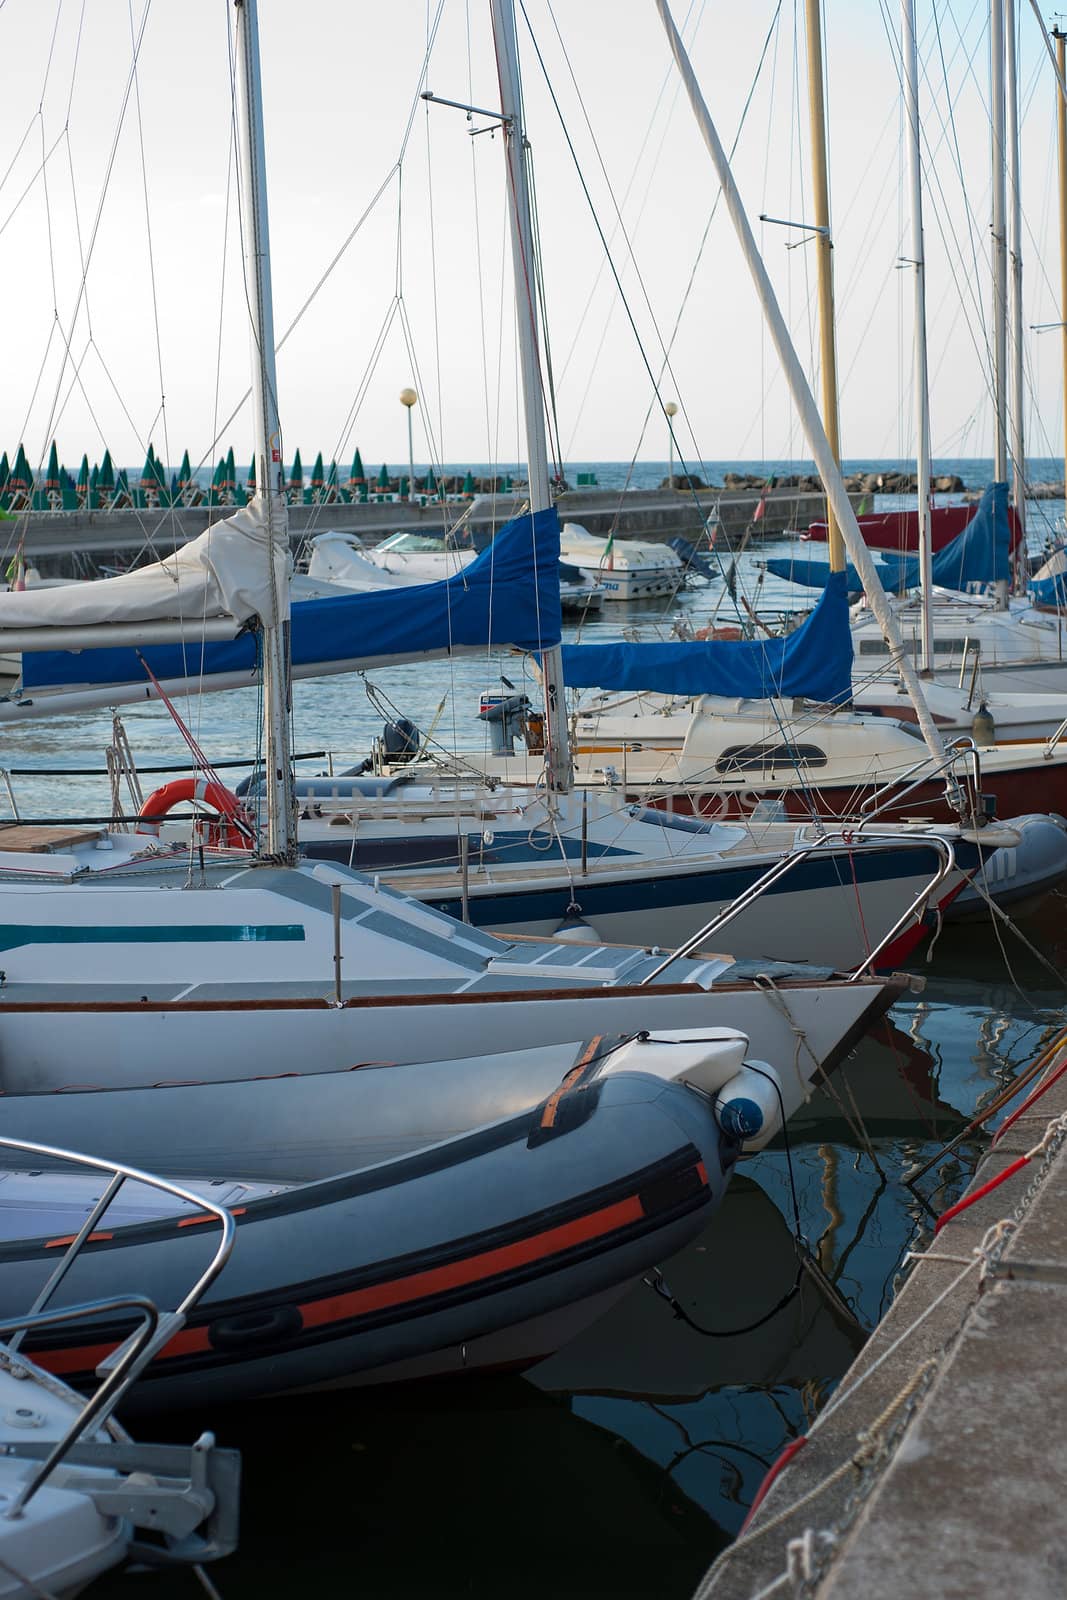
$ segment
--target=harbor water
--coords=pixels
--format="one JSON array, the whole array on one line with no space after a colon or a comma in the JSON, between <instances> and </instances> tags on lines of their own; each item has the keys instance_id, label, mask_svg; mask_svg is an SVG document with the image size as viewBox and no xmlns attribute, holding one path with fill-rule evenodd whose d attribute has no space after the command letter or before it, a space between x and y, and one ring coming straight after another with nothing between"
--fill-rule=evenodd
<instances>
[{"instance_id":1,"label":"harbor water","mask_svg":"<svg viewBox=\"0 0 1067 1600\"><path fill-rule=\"evenodd\" d=\"M904 1180L1032 1057L1062 1017L1067 992L1007 928L950 927L912 965L927 983L872 1032L777 1144L744 1165L707 1234L661 1270L685 1320L649 1284L638 1284L575 1344L529 1372L389 1389L351 1389L168 1418L150 1428L154 1437L192 1438L204 1426L244 1453L241 1549L210 1573L225 1600L306 1593L373 1600L423 1595L489 1597L689 1596L714 1555L736 1534L768 1465L817 1415L894 1294L907 1250L928 1240L937 1214L959 1194L984 1145L975 1138L911 1187ZM365 755L384 715L407 715L445 748L477 744L485 731L474 719L479 692L508 680L537 697L520 657L468 659L371 673L371 693L358 675L295 684L294 748L330 751L336 769ZM24 816L97 816L109 808L105 780L72 769L101 768L112 720L103 712L5 728L3 758ZM733 602L716 585L640 606L610 607L582 627L582 638L669 636L676 620L733 622ZM216 759L253 754L258 696L250 690L180 702L197 741ZM184 747L165 709L148 705L123 711L125 729L141 766L181 761ZM1055 970L1067 965L1062 898L1055 894L1020 916L1024 930ZM739 587L766 610L810 604L804 592L760 579L758 559L792 548L781 540L738 564ZM195 1581L182 1572L102 1579L91 1594L189 1597ZM1063 504L1041 504L1030 526L1033 547L1062 520ZM798 1269L797 1230L819 1262L829 1288ZM980 463L959 467L968 484L981 485Z\"/></svg>"}]
</instances>

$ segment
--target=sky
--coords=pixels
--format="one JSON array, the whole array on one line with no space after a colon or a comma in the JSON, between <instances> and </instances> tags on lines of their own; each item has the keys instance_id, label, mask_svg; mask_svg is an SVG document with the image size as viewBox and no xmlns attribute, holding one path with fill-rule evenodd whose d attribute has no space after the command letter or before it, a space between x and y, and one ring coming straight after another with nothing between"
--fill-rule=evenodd
<instances>
[{"instance_id":1,"label":"sky","mask_svg":"<svg viewBox=\"0 0 1067 1600\"><path fill-rule=\"evenodd\" d=\"M0 124L0 269L5 295L0 447L43 465L52 437L75 472L82 452L136 466L150 441L166 463L212 461L232 443L240 463L250 458L249 359L234 181L228 0L9 0L0 9L0 49L7 68ZM274 305L284 450L348 463L358 445L369 473L407 461L406 415L397 395L415 385L415 461L511 462L522 458L501 142L482 118L418 100L420 91L490 109L498 102L488 0L259 2ZM665 399L679 403L675 429L686 461L808 457L652 0L525 0L518 21L527 128L533 155L558 435L565 462L666 458ZM914 450L911 368L912 302L896 0L825 0L824 17L843 455L853 458L908 457ZM933 454L987 456L992 448L988 347L988 4L975 0L919 0ZM815 377L814 254L802 231L758 222L759 213L802 223L811 217L804 41L800 0L677 0L674 10L724 144L737 144L734 171L804 364ZM1025 325L1060 321L1053 80L1029 6L1020 0ZM1033 455L1062 454L1061 341L1056 333L1027 333L1027 436Z\"/></svg>"}]
</instances>

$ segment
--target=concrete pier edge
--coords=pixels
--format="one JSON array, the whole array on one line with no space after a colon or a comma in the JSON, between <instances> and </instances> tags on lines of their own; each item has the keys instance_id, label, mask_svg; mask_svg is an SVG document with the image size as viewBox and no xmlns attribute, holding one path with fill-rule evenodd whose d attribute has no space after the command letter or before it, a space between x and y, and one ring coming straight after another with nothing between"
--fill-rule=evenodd
<instances>
[{"instance_id":1,"label":"concrete pier edge","mask_svg":"<svg viewBox=\"0 0 1067 1600\"><path fill-rule=\"evenodd\" d=\"M1067 1592L1067 1364L1062 1360L1067 1313L1067 1074L1056 1081L981 1161L966 1192L968 1197L1048 1136L1050 1148L944 1226L922 1257L798 1451L771 1487L746 1532L714 1562L694 1600L747 1600L798 1595L825 1600L887 1595L969 1600L1018 1595L1034 1600L1061 1600ZM1067 1060L1067 1046L1060 1043L1039 1084Z\"/></svg>"}]
</instances>

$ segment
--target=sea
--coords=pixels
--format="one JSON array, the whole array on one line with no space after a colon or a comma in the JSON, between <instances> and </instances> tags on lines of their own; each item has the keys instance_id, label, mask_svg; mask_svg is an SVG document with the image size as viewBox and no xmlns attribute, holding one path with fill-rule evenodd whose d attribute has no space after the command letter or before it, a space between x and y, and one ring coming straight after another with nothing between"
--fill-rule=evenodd
<instances>
[{"instance_id":1,"label":"sea","mask_svg":"<svg viewBox=\"0 0 1067 1600\"><path fill-rule=\"evenodd\" d=\"M223 1600L301 1596L411 1600L428 1594L477 1600L584 1600L597 1595L686 1600L717 1553L734 1538L769 1464L816 1418L903 1280L907 1252L928 1243L937 1214L959 1195L987 1142L970 1138L916 1183L907 1180L1031 1059L1064 1017L1067 924L1060 890L1016 916L1043 963L1007 928L950 925L911 965L923 984L858 1045L836 1081L849 1084L864 1130L819 1095L777 1144L745 1163L706 1234L661 1269L692 1325L640 1283L573 1345L528 1373L269 1400L137 1424L142 1437L189 1439L206 1427L244 1455L241 1549L210 1572ZM504 679L530 688L519 657L484 658L369 674L294 685L294 744L308 773L362 758L385 715L406 714L443 744L477 741L476 697ZM24 816L91 816L108 809L102 754L113 733L108 712L3 729L3 763ZM720 584L685 591L676 602L609 607L582 637L667 637L677 621L728 620ZM256 694L246 691L180 702L195 737L215 760L255 755ZM184 745L165 709L152 705L120 713L132 747L143 767L182 762ZM187 1600L197 1584L184 1571L104 1578L91 1594ZM760 582L762 548L738 562L739 589L784 609L810 603L810 595ZM1028 543L1035 552L1063 531L1064 502L1032 502ZM710 463L701 474L716 483L725 469L771 475L812 469L805 462ZM829 1293L798 1271L797 1227L832 1285ZM936 462L975 489L989 480L990 462ZM623 487L625 463L567 464L595 474L602 487ZM668 463L641 463L630 480L636 488L659 485ZM846 470L908 470L905 462L847 462ZM1047 481L1062 481L1062 462L1047 462Z\"/></svg>"}]
</instances>

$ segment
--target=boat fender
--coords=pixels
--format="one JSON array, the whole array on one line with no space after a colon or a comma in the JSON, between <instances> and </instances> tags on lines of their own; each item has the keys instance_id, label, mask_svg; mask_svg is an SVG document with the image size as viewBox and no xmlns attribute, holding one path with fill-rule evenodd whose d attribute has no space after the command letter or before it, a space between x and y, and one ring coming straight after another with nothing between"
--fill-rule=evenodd
<instances>
[{"instance_id":1,"label":"boat fender","mask_svg":"<svg viewBox=\"0 0 1067 1600\"><path fill-rule=\"evenodd\" d=\"M779 1081L772 1067L764 1062L746 1062L739 1071L720 1088L715 1099L715 1116L721 1130L728 1137L741 1143L747 1154L761 1149L782 1129L782 1116Z\"/></svg>"},{"instance_id":2,"label":"boat fender","mask_svg":"<svg viewBox=\"0 0 1067 1600\"><path fill-rule=\"evenodd\" d=\"M228 848L248 847L254 841L254 828L239 798L221 783L208 779L187 777L168 782L150 794L140 807L136 834L159 837L162 817L179 803L196 800L210 806L218 813L218 818L208 824L208 843Z\"/></svg>"},{"instance_id":3,"label":"boat fender","mask_svg":"<svg viewBox=\"0 0 1067 1600\"><path fill-rule=\"evenodd\" d=\"M216 1320L209 1325L208 1338L213 1348L222 1351L240 1351L249 1347L284 1341L300 1333L303 1327L303 1319L299 1306L289 1304L252 1310Z\"/></svg>"},{"instance_id":4,"label":"boat fender","mask_svg":"<svg viewBox=\"0 0 1067 1600\"><path fill-rule=\"evenodd\" d=\"M599 944L601 941L596 931L584 918L580 906L572 901L567 905L564 916L552 935L553 939L561 942Z\"/></svg>"}]
</instances>

